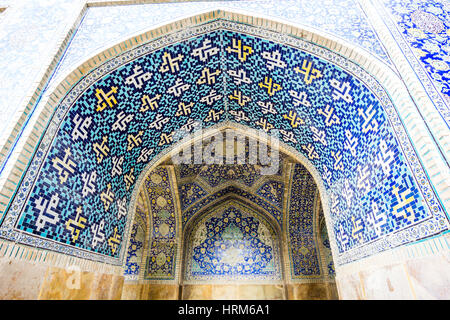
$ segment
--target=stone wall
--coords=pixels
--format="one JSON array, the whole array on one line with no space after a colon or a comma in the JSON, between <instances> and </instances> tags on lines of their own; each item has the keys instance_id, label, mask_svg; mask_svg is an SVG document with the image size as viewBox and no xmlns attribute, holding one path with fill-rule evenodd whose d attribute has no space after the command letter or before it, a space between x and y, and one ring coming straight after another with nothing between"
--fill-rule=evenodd
<instances>
[{"instance_id":1,"label":"stone wall","mask_svg":"<svg viewBox=\"0 0 450 320\"><path fill-rule=\"evenodd\" d=\"M125 283L123 287L122 299L127 300L175 300L179 297L184 300L287 300L334 300L338 299L338 293L334 282L310 283L281 285L269 284L260 285L256 284L225 285L221 284L208 284L202 285L198 284L192 285L183 285L181 289L176 285L169 285L145 283Z\"/></svg>"},{"instance_id":2,"label":"stone wall","mask_svg":"<svg viewBox=\"0 0 450 320\"><path fill-rule=\"evenodd\" d=\"M286 295L283 285L255 285L251 284L233 285L227 285L209 284L207 285L187 285L183 286L182 294L182 298L186 300L284 300Z\"/></svg>"},{"instance_id":3,"label":"stone wall","mask_svg":"<svg viewBox=\"0 0 450 320\"><path fill-rule=\"evenodd\" d=\"M444 240L443 248L435 248L433 254L417 254L399 259L384 259L385 255L378 255L364 261L344 266L337 270L337 282L341 299L370 299L393 298L405 299L450 298L450 280L448 274L449 258L448 243ZM404 87L392 90L397 107L404 120L407 131L413 134L411 138L430 179L444 203L444 207L448 207L450 191L448 184L448 167L444 165L442 159L449 155L448 130L432 104L421 84L386 27L370 1L361 1L362 6L376 28L379 36L388 49L389 53L406 83L410 93L418 104L408 103L409 97ZM67 281L73 281L73 270L38 263L19 261L5 257L0 259L0 297L4 299L31 299L44 298L61 299L107 297L117 297L121 281L119 276L115 276L106 272L81 271L80 290L76 292L67 287ZM16 104L21 107L9 122L11 126L4 132L9 139L2 139L1 144L3 148L1 158L5 158L11 147L27 114L40 96L40 92L62 54L66 44L73 32L72 28L82 16L81 11L86 9L80 0L78 11L67 7L72 14L66 15L67 25L49 38L54 39L54 43L39 42L49 50L44 59L40 54L34 72L29 72L29 68L15 68L14 73L25 69L32 77L19 79L26 89L14 94L22 102ZM4 209L23 172L24 163L27 163L35 143L27 143L36 139L27 128L17 142L16 150L11 153L0 180L4 199L0 205ZM365 68L378 75L382 73L382 69L376 68L376 63L358 55L358 50L336 43L332 49L341 50L344 56L351 56ZM22 25L23 29L41 31L37 28L30 28L33 24L25 24L23 20L30 19L31 11L26 15L21 11L22 7L10 7L5 12L3 24L13 25L16 12L23 15ZM320 285L297 285L287 290L294 296L302 297L302 292L314 292L313 296L321 296L324 291ZM442 145L443 158L436 145L430 138L422 120L418 115L416 108L424 115L432 134ZM150 285L137 286L134 290L126 284L123 292L142 292L141 297L149 296ZM36 119L44 107L43 106L30 117L30 127L37 123L42 129L47 122ZM303 35L318 43L329 44L330 40L303 31ZM21 46L27 44L28 51L36 49L31 40L22 39L11 32L11 37L19 38ZM387 76L380 77L384 87L395 87L396 83ZM30 62L28 55L24 61ZM45 20L40 17L36 15L36 19ZM55 30L51 24L49 30ZM55 11L48 10L55 16ZM64 15L59 13L60 18Z\"/></svg>"},{"instance_id":4,"label":"stone wall","mask_svg":"<svg viewBox=\"0 0 450 320\"><path fill-rule=\"evenodd\" d=\"M450 253L448 249L448 235L424 242L388 253L369 258L363 261L345 266L337 272L336 281L340 299L359 299L364 300L383 299L417 299L421 300L436 299L450 299L450 276L449 272L450 258Z\"/></svg>"},{"instance_id":5,"label":"stone wall","mask_svg":"<svg viewBox=\"0 0 450 320\"><path fill-rule=\"evenodd\" d=\"M126 282L123 286L122 294L121 299L124 300L177 300L179 293L179 285L161 284L156 284L145 282Z\"/></svg>"},{"instance_id":6,"label":"stone wall","mask_svg":"<svg viewBox=\"0 0 450 320\"><path fill-rule=\"evenodd\" d=\"M121 298L123 283L123 276L96 272L82 271L75 269L67 269L50 266L38 263L32 263L5 258L0 258L0 299L9 300L113 300L117 300Z\"/></svg>"}]
</instances>

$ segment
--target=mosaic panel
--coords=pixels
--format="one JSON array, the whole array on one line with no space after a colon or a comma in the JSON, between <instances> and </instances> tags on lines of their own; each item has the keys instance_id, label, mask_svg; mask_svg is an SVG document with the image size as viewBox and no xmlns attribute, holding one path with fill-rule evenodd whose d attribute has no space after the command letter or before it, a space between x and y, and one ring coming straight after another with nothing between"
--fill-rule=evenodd
<instances>
[{"instance_id":1,"label":"mosaic panel","mask_svg":"<svg viewBox=\"0 0 450 320\"><path fill-rule=\"evenodd\" d=\"M246 207L231 203L217 210L207 214L198 221L189 235L189 247L187 253L186 272L185 279L189 281L202 281L223 280L227 281L240 280L281 280L279 248L276 242L278 238L270 225Z\"/></svg>"},{"instance_id":2,"label":"mosaic panel","mask_svg":"<svg viewBox=\"0 0 450 320\"><path fill-rule=\"evenodd\" d=\"M225 188L218 191L217 192L202 199L190 207L182 213L182 223L184 228L189 220L200 210L206 206L210 203L219 199L225 196L232 195L239 196L256 204L261 208L265 210L271 216L281 225L282 218L282 214L281 210L271 204L263 199L237 187L233 186L230 186Z\"/></svg>"},{"instance_id":3,"label":"mosaic panel","mask_svg":"<svg viewBox=\"0 0 450 320\"><path fill-rule=\"evenodd\" d=\"M386 20L393 34L411 65L421 80L438 110L448 125L450 125L450 24L450 6L447 1L431 0L381 0L384 6L392 16L394 24L390 24L388 19ZM400 33L395 32L395 28Z\"/></svg>"},{"instance_id":4,"label":"mosaic panel","mask_svg":"<svg viewBox=\"0 0 450 320\"><path fill-rule=\"evenodd\" d=\"M123 258L122 239L129 225L127 210L137 178L150 160L173 143L175 132L181 129L195 130L195 120L201 121L206 128L228 119L249 127L266 131L278 128L283 142L305 156L321 175L332 199L331 219L339 253L338 263L345 263L376 252L433 235L448 229L448 220L430 186L392 104L378 83L357 66L330 52L306 42L256 28L225 21L218 21L189 29L187 41L185 32L176 33L137 48L105 63L75 86L61 103L49 126L0 230L0 236L15 241L92 259L102 259L114 263Z\"/></svg>"},{"instance_id":5,"label":"mosaic panel","mask_svg":"<svg viewBox=\"0 0 450 320\"><path fill-rule=\"evenodd\" d=\"M291 190L288 211L287 225L287 229L289 240L289 254L291 269L291 275L292 279L299 279L317 276L321 275L316 243L314 235L314 197L317 189L312 177L305 167L296 164L291 180Z\"/></svg>"},{"instance_id":6,"label":"mosaic panel","mask_svg":"<svg viewBox=\"0 0 450 320\"><path fill-rule=\"evenodd\" d=\"M267 168L271 165L263 164L258 156L259 151L263 149L256 141L254 148L250 148L249 138L241 139L237 139L233 140L235 149L234 157L231 157L232 163L227 157L226 152L223 152L221 149L231 143L226 139L231 140L224 132L221 137L223 141L219 141L215 146L220 146L220 148L215 147L214 149L209 151L216 161L221 163L216 163L208 164L203 160L201 164L194 163L194 148L191 148L191 160L189 164L183 164L179 165L179 178L184 179L190 177L200 177L212 188L216 187L224 183L231 181L236 181L248 187L252 187L258 180L265 176L262 172L261 168ZM282 166L278 165L273 175L282 176ZM283 162L283 156L279 154L279 162ZM268 149L268 155L271 151L270 147L263 147ZM220 155L215 155L216 151L222 152ZM249 161L251 157L254 162ZM203 153L206 147L204 145Z\"/></svg>"},{"instance_id":7,"label":"mosaic panel","mask_svg":"<svg viewBox=\"0 0 450 320\"><path fill-rule=\"evenodd\" d=\"M276 181L267 181L269 182L265 182L257 191L257 194L264 198L275 205L282 210L283 202L284 189L284 185L282 182Z\"/></svg>"},{"instance_id":8,"label":"mosaic panel","mask_svg":"<svg viewBox=\"0 0 450 320\"><path fill-rule=\"evenodd\" d=\"M177 186L172 185L171 177L174 173L163 167L158 167L151 172L146 178L144 183L149 201L150 212L151 216L150 237L150 244L144 277L151 280L171 280L175 279L176 262L177 252L176 248L177 230L176 218L178 214L176 206L176 200L173 189Z\"/></svg>"},{"instance_id":9,"label":"mosaic panel","mask_svg":"<svg viewBox=\"0 0 450 320\"><path fill-rule=\"evenodd\" d=\"M202 178L212 187L216 187L229 181L238 181L249 187L250 187L261 178L260 166L249 164L236 165L218 164L212 164L210 165L190 165L182 166L180 173L181 177L196 175ZM281 175L281 166L278 171L278 175Z\"/></svg>"},{"instance_id":10,"label":"mosaic panel","mask_svg":"<svg viewBox=\"0 0 450 320\"><path fill-rule=\"evenodd\" d=\"M208 194L200 185L194 182L192 183L187 183L179 186L179 190L181 206L181 209L184 210L191 205L200 199Z\"/></svg>"}]
</instances>

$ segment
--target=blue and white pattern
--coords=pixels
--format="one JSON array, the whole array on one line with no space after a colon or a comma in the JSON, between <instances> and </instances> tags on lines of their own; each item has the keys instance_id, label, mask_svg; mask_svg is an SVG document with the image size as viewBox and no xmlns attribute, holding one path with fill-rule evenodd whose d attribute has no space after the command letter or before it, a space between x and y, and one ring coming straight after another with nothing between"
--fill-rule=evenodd
<instances>
[{"instance_id":1,"label":"blue and white pattern","mask_svg":"<svg viewBox=\"0 0 450 320\"><path fill-rule=\"evenodd\" d=\"M101 48L105 46L156 26L207 11L219 8L242 11L243 10L257 16L263 15L282 20L289 23L305 25L341 38L349 42L360 46L385 62L391 63L368 20L356 0L341 0L337 1L317 0L313 1L297 0L279 0L275 2L271 0L241 0L239 1L201 1L177 3L160 3L98 7L89 7L59 67L57 75L63 74L76 64L81 62Z\"/></svg>"},{"instance_id":2,"label":"blue and white pattern","mask_svg":"<svg viewBox=\"0 0 450 320\"><path fill-rule=\"evenodd\" d=\"M107 62L77 84L61 103L38 149L0 230L0 237L79 256L116 263L123 259L122 240L129 227L128 207L137 178L153 157L172 145L174 132L181 128L190 129L193 120L201 121L206 128L228 119L252 128L267 131L278 128L284 143L304 155L322 176L325 188L331 197L330 222L339 254L337 262L341 264L406 243L437 234L448 229L448 219L433 192L401 124L392 102L375 80L358 67L331 52L299 39L284 37L283 45L277 42L279 34L227 21L217 21L190 29L188 40L182 31L139 47Z\"/></svg>"},{"instance_id":3,"label":"blue and white pattern","mask_svg":"<svg viewBox=\"0 0 450 320\"><path fill-rule=\"evenodd\" d=\"M389 13L392 20L386 19L386 22L402 51L407 58L439 112L449 127L450 125L450 10L450 5L447 1L431 0L382 0L383 5Z\"/></svg>"}]
</instances>

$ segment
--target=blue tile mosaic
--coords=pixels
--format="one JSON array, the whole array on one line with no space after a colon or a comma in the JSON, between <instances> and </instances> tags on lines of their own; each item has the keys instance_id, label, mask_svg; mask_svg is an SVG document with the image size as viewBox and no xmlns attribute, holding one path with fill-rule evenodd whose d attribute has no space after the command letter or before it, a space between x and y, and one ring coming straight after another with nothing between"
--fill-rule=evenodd
<instances>
[{"instance_id":1,"label":"blue tile mosaic","mask_svg":"<svg viewBox=\"0 0 450 320\"><path fill-rule=\"evenodd\" d=\"M272 203L279 208L282 209L283 205L283 201L284 189L285 188L284 183L277 181L267 181L269 182L265 182L257 191L257 194L264 198L268 201Z\"/></svg>"},{"instance_id":2,"label":"blue tile mosaic","mask_svg":"<svg viewBox=\"0 0 450 320\"><path fill-rule=\"evenodd\" d=\"M142 255L143 248L145 241L145 232L139 224L136 223L132 226L131 230L129 244L126 257L124 275L127 280L136 279L140 272L140 266Z\"/></svg>"},{"instance_id":3,"label":"blue tile mosaic","mask_svg":"<svg viewBox=\"0 0 450 320\"><path fill-rule=\"evenodd\" d=\"M163 23L169 23L190 15L195 15L206 10L212 10L222 8L230 10L244 10L258 16L262 15L284 20L289 23L306 25L341 38L352 44L356 44L388 63L390 61L368 20L357 2L353 0L328 1L324 0L307 1L295 0L248 0L244 1L201 1L178 3L159 3L136 5L128 5L101 7L90 7L84 17L59 67L58 74L63 74L76 64L103 47L127 36L131 36L140 31L148 30Z\"/></svg>"},{"instance_id":4,"label":"blue tile mosaic","mask_svg":"<svg viewBox=\"0 0 450 320\"><path fill-rule=\"evenodd\" d=\"M329 234L327 228L323 211L322 207L320 204L318 215L319 213L318 222L319 220L318 227L318 231L320 235L320 240L323 246L322 254L325 255L325 268L327 272L328 276L333 277L335 276L335 268L329 238Z\"/></svg>"},{"instance_id":5,"label":"blue tile mosaic","mask_svg":"<svg viewBox=\"0 0 450 320\"><path fill-rule=\"evenodd\" d=\"M194 182L192 183L187 183L179 186L180 199L181 205L181 209L184 210L191 205L200 199L208 194L200 185Z\"/></svg>"}]
</instances>

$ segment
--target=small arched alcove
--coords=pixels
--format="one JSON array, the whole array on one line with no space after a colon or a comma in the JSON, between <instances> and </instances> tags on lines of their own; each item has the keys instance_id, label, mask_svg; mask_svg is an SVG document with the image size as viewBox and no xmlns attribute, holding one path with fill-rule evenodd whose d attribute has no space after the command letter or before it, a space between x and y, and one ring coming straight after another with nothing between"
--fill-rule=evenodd
<instances>
[{"instance_id":1,"label":"small arched alcove","mask_svg":"<svg viewBox=\"0 0 450 320\"><path fill-rule=\"evenodd\" d=\"M185 248L183 270L183 298L198 299L284 299L283 283L284 273L282 269L281 244L281 235L275 224L261 213L235 200L229 200L215 206L191 222L191 227L186 229L184 236Z\"/></svg>"}]
</instances>

